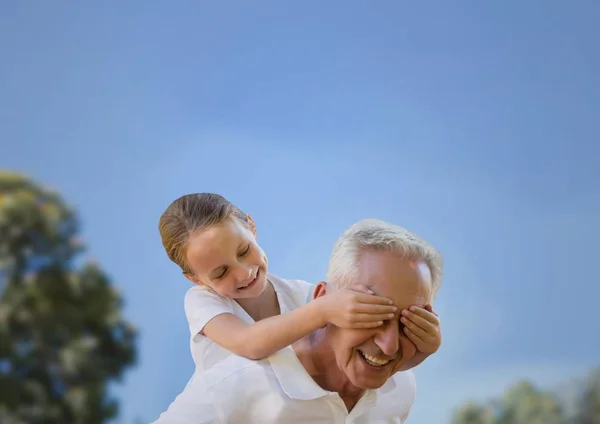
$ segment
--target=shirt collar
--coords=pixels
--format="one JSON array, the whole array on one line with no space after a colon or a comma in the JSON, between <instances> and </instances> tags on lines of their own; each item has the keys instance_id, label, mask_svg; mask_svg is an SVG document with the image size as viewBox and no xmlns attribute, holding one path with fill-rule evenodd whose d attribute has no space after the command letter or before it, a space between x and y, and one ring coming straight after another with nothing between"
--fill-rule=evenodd
<instances>
[{"instance_id":1,"label":"shirt collar","mask_svg":"<svg viewBox=\"0 0 600 424\"><path fill-rule=\"evenodd\" d=\"M377 389L377 392L382 395L384 395L393 390L396 388L396 382L394 376L391 376L381 388Z\"/></svg>"},{"instance_id":2,"label":"shirt collar","mask_svg":"<svg viewBox=\"0 0 600 424\"><path fill-rule=\"evenodd\" d=\"M308 373L298 358L292 347L288 346L268 358L275 375L282 389L286 395L293 399L302 400L313 400L330 394L331 393L321 388Z\"/></svg>"}]
</instances>

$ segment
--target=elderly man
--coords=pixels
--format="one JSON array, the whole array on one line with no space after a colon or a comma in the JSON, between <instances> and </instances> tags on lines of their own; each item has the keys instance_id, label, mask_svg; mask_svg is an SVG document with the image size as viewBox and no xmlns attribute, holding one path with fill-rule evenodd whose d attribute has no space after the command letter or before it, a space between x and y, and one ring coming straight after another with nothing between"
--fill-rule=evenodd
<instances>
[{"instance_id":1,"label":"elderly man","mask_svg":"<svg viewBox=\"0 0 600 424\"><path fill-rule=\"evenodd\" d=\"M258 424L281 423L345 423L364 424L403 423L408 415L415 398L415 378L411 371L397 372L420 353L405 334L402 316L410 306L431 309L431 304L441 284L442 258L436 250L420 238L400 227L376 220L363 220L351 226L337 241L331 256L327 279L316 286L313 298L325 296L334 290L360 284L368 287L376 294L390 298L398 308L396 316L380 327L373 329L342 329L329 324L265 360L253 361L233 355L203 373L195 374L184 390L154 424L185 424L231 423Z\"/></svg>"}]
</instances>

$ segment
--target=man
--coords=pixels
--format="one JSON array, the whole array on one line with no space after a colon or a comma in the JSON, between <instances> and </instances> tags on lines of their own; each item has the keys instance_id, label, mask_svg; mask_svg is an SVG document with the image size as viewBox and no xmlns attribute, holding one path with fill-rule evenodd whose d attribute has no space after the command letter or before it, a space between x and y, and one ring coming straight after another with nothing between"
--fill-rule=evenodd
<instances>
[{"instance_id":1,"label":"man","mask_svg":"<svg viewBox=\"0 0 600 424\"><path fill-rule=\"evenodd\" d=\"M415 398L415 380L412 371L397 372L408 364L421 362L428 354L418 351L419 337L413 325L407 323L434 317L432 324L422 323L439 331L437 318L432 313L431 305L441 283L442 269L442 256L424 241L400 227L376 220L363 220L351 226L337 241L330 259L327 281L316 285L314 297L324 296L336 289L364 285L376 294L390 298L398 308L395 316L376 329L342 329L329 324L265 360L253 361L233 355L206 371L194 375L184 390L154 424L185 424L232 423L256 424L283 423L352 423L356 424L403 423L408 415Z\"/></svg>"}]
</instances>

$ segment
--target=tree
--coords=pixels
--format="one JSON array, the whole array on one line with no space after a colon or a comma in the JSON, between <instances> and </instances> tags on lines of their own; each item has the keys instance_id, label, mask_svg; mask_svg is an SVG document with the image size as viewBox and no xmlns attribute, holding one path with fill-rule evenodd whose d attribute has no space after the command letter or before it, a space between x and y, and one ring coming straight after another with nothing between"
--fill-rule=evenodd
<instances>
[{"instance_id":1,"label":"tree","mask_svg":"<svg viewBox=\"0 0 600 424\"><path fill-rule=\"evenodd\" d=\"M565 418L560 403L553 395L540 391L528 382L520 382L508 389L502 398L494 399L486 404L481 405L470 402L465 405L456 412L452 420L452 424L564 424Z\"/></svg>"},{"instance_id":2,"label":"tree","mask_svg":"<svg viewBox=\"0 0 600 424\"><path fill-rule=\"evenodd\" d=\"M598 368L589 374L585 382L577 406L576 419L573 421L578 424L600 424L600 368Z\"/></svg>"},{"instance_id":3,"label":"tree","mask_svg":"<svg viewBox=\"0 0 600 424\"><path fill-rule=\"evenodd\" d=\"M482 405L471 402L467 403L457 410L452 419L451 424L600 424L600 367L591 372L584 381L575 380L571 386L575 391L569 390L565 391L565 385L554 394L543 392L530 383L523 381L509 388L502 397Z\"/></svg>"},{"instance_id":4,"label":"tree","mask_svg":"<svg viewBox=\"0 0 600 424\"><path fill-rule=\"evenodd\" d=\"M108 396L107 384L120 378L126 369L136 362L136 330L121 316L122 299L98 265L93 263L78 265L77 260L85 249L78 235L79 225L75 211L64 202L60 195L44 188L25 176L8 172L0 172L0 423L53 424L75 423L100 424L118 415L118 402Z\"/></svg>"},{"instance_id":5,"label":"tree","mask_svg":"<svg viewBox=\"0 0 600 424\"><path fill-rule=\"evenodd\" d=\"M473 402L469 402L455 412L454 416L451 422L453 424L495 424L493 412L491 408L479 405Z\"/></svg>"},{"instance_id":6,"label":"tree","mask_svg":"<svg viewBox=\"0 0 600 424\"><path fill-rule=\"evenodd\" d=\"M499 416L497 420L497 424L563 424L565 419L562 408L559 402L553 395L541 391L528 382L520 382L507 390L499 408Z\"/></svg>"}]
</instances>

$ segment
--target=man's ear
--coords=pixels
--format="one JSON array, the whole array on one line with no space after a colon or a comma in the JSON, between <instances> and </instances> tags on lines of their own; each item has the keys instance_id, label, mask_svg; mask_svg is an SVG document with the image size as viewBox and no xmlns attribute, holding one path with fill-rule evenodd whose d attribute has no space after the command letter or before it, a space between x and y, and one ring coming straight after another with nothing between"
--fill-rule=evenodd
<instances>
[{"instance_id":1,"label":"man's ear","mask_svg":"<svg viewBox=\"0 0 600 424\"><path fill-rule=\"evenodd\" d=\"M248 227L253 234L255 238L257 238L257 234L256 225L253 219L250 215L246 215L246 218Z\"/></svg>"},{"instance_id":2,"label":"man's ear","mask_svg":"<svg viewBox=\"0 0 600 424\"><path fill-rule=\"evenodd\" d=\"M327 282L323 281L319 283L318 283L315 288L313 294L313 300L314 300L325 295L326 295L329 290L329 288Z\"/></svg>"}]
</instances>

